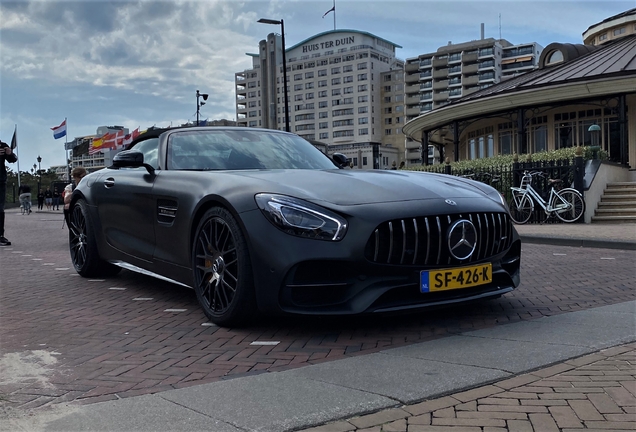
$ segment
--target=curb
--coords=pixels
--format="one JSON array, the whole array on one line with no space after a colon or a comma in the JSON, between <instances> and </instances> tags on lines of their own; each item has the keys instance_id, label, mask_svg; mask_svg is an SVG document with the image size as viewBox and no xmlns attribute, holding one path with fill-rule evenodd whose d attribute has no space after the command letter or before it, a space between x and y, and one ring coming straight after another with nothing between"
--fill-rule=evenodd
<instances>
[{"instance_id":1,"label":"curb","mask_svg":"<svg viewBox=\"0 0 636 432\"><path fill-rule=\"evenodd\" d=\"M541 244L545 244L561 246L583 247L594 248L614 249L627 250L636 250L636 243L632 242L607 240L600 240L580 238L549 237L545 236L529 235L520 235L522 243Z\"/></svg>"}]
</instances>

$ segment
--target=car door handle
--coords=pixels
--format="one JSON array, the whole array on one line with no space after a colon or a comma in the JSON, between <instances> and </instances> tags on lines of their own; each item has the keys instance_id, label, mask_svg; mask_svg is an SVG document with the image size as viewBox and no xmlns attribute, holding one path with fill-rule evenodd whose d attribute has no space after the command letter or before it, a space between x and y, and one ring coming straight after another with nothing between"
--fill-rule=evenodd
<instances>
[{"instance_id":1,"label":"car door handle","mask_svg":"<svg viewBox=\"0 0 636 432\"><path fill-rule=\"evenodd\" d=\"M113 187L115 184L115 182L113 178L109 178L105 180L104 181L104 186L107 188Z\"/></svg>"}]
</instances>

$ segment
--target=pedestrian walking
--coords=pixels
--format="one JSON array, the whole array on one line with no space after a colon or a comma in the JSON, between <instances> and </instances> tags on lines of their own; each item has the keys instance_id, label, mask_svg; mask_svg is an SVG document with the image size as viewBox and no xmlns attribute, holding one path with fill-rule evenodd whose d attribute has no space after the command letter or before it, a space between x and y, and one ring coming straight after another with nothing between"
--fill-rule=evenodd
<instances>
[{"instance_id":1,"label":"pedestrian walking","mask_svg":"<svg viewBox=\"0 0 636 432\"><path fill-rule=\"evenodd\" d=\"M60 193L59 193L57 188L54 188L53 195L53 205L52 203L53 210L59 210L60 198L61 198Z\"/></svg>"},{"instance_id":2,"label":"pedestrian walking","mask_svg":"<svg viewBox=\"0 0 636 432\"><path fill-rule=\"evenodd\" d=\"M45 198L44 195L44 191L43 191L40 189L37 196L38 208L38 210L42 210L43 208Z\"/></svg>"},{"instance_id":3,"label":"pedestrian walking","mask_svg":"<svg viewBox=\"0 0 636 432\"><path fill-rule=\"evenodd\" d=\"M47 208L47 210L51 210L53 198L52 190L51 192L50 187L47 186L46 190L44 193L45 200L45 204Z\"/></svg>"},{"instance_id":4,"label":"pedestrian walking","mask_svg":"<svg viewBox=\"0 0 636 432\"><path fill-rule=\"evenodd\" d=\"M4 235L4 228L5 218L4 207L6 196L7 173L6 170L5 162L14 163L17 161L17 157L10 146L0 140L0 246L8 246L12 244Z\"/></svg>"},{"instance_id":5,"label":"pedestrian walking","mask_svg":"<svg viewBox=\"0 0 636 432\"><path fill-rule=\"evenodd\" d=\"M64 203L63 207L64 217L68 226L69 226L70 204L72 196L72 192L79 183L83 177L87 175L87 170L82 167L77 167L73 169L71 174L73 181L65 187L62 194Z\"/></svg>"}]
</instances>

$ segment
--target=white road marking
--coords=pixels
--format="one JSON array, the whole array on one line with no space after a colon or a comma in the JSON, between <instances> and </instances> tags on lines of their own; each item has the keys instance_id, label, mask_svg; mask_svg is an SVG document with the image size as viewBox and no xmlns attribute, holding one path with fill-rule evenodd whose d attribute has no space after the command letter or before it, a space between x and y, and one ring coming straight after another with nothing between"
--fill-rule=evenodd
<instances>
[{"instance_id":1,"label":"white road marking","mask_svg":"<svg viewBox=\"0 0 636 432\"><path fill-rule=\"evenodd\" d=\"M188 310L186 309L168 309L164 310L164 312L184 312Z\"/></svg>"},{"instance_id":2,"label":"white road marking","mask_svg":"<svg viewBox=\"0 0 636 432\"><path fill-rule=\"evenodd\" d=\"M270 346L274 346L279 344L281 342L277 341L255 341L249 344L251 345Z\"/></svg>"}]
</instances>

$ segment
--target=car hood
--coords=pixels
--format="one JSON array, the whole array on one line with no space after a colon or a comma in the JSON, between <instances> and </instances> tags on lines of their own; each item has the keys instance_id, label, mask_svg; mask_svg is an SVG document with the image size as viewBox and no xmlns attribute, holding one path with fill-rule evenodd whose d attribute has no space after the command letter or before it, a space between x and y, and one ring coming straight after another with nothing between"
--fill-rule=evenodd
<instances>
[{"instance_id":1,"label":"car hood","mask_svg":"<svg viewBox=\"0 0 636 432\"><path fill-rule=\"evenodd\" d=\"M494 190L482 183L447 175L417 172L390 170L377 171L351 170L278 170L242 171L240 175L257 180L261 192L281 193L317 202L324 202L342 206L420 200L475 198L489 198L485 191Z\"/></svg>"}]
</instances>

